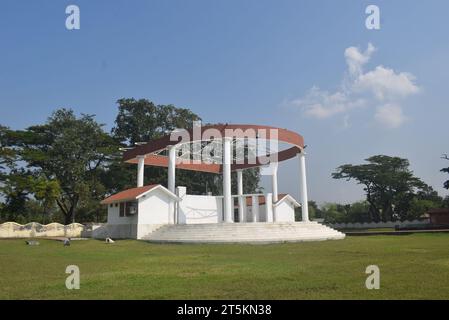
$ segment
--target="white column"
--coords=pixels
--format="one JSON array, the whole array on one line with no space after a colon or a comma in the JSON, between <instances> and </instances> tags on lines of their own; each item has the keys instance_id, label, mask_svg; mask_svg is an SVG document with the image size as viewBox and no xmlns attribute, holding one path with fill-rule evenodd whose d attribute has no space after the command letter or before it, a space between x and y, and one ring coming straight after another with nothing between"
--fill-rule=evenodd
<instances>
[{"instance_id":1,"label":"white column","mask_svg":"<svg viewBox=\"0 0 449 320\"><path fill-rule=\"evenodd\" d=\"M267 193L265 197L266 197L265 201L266 205L266 222L270 223L274 221L273 214L273 204L272 206L273 198L272 200L273 195L271 193Z\"/></svg>"},{"instance_id":2,"label":"white column","mask_svg":"<svg viewBox=\"0 0 449 320\"><path fill-rule=\"evenodd\" d=\"M144 169L145 165L144 160L145 162L145 156L138 156L137 159L138 159L137 174L137 187L141 187L144 186Z\"/></svg>"},{"instance_id":3,"label":"white column","mask_svg":"<svg viewBox=\"0 0 449 320\"><path fill-rule=\"evenodd\" d=\"M252 222L258 222L259 218L259 196L255 195L253 195L252 198L252 208L251 206L252 214Z\"/></svg>"},{"instance_id":4,"label":"white column","mask_svg":"<svg viewBox=\"0 0 449 320\"><path fill-rule=\"evenodd\" d=\"M184 197L185 197L186 193L186 187L181 186L177 186L179 187L176 187L177 195L181 200L180 202L177 202L176 209L175 220L175 224L184 224L186 223L186 219L185 214L181 205L181 202Z\"/></svg>"},{"instance_id":5,"label":"white column","mask_svg":"<svg viewBox=\"0 0 449 320\"><path fill-rule=\"evenodd\" d=\"M229 223L233 223L233 211L231 189L231 138L227 138L225 137L223 141L223 185L224 207L224 222Z\"/></svg>"},{"instance_id":6,"label":"white column","mask_svg":"<svg viewBox=\"0 0 449 320\"><path fill-rule=\"evenodd\" d=\"M270 222L274 222L276 219L276 208L274 205L278 200L278 180L277 176L278 170L278 163L273 163L272 166L273 166L272 177L272 201L270 202L266 201L266 205L267 207L270 203L272 206L272 216L273 220Z\"/></svg>"},{"instance_id":7,"label":"white column","mask_svg":"<svg viewBox=\"0 0 449 320\"><path fill-rule=\"evenodd\" d=\"M309 221L308 206L307 185L306 176L305 155L304 151L303 151L299 154L300 166L300 197L302 212L302 221L306 222Z\"/></svg>"},{"instance_id":8,"label":"white column","mask_svg":"<svg viewBox=\"0 0 449 320\"><path fill-rule=\"evenodd\" d=\"M175 188L175 184L176 162L176 147L174 146L169 146L168 149L168 181L167 185L169 190L174 193L176 192ZM170 224L175 224L177 223L176 218L176 203L172 202L170 202L169 209L169 215L168 219Z\"/></svg>"},{"instance_id":9,"label":"white column","mask_svg":"<svg viewBox=\"0 0 449 320\"><path fill-rule=\"evenodd\" d=\"M243 171L241 170L237 170L237 180L238 196L239 194L238 201L238 208L239 218L239 222L244 222L244 202L245 200L243 196Z\"/></svg>"},{"instance_id":10,"label":"white column","mask_svg":"<svg viewBox=\"0 0 449 320\"><path fill-rule=\"evenodd\" d=\"M276 164L273 164L272 181L272 202L275 203L278 201L278 180L277 175L278 167L278 163L274 163Z\"/></svg>"},{"instance_id":11,"label":"white column","mask_svg":"<svg viewBox=\"0 0 449 320\"><path fill-rule=\"evenodd\" d=\"M169 146L168 149L168 161L168 181L167 186L168 184L168 190L169 190L174 193L175 193L175 182L176 162L176 147L174 146Z\"/></svg>"}]
</instances>

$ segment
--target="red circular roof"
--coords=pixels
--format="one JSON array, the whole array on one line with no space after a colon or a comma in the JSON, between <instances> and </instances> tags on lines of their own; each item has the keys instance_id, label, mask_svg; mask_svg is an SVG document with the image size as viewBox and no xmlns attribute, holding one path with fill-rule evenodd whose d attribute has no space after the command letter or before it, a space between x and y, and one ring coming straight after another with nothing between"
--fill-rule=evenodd
<instances>
[{"instance_id":1,"label":"red circular roof","mask_svg":"<svg viewBox=\"0 0 449 320\"><path fill-rule=\"evenodd\" d=\"M225 138L231 138L235 140L256 139L286 143L289 147L281 151L277 151L267 154L271 159L275 159L279 162L295 157L304 147L304 140L302 136L290 130L268 126L256 125L213 125L198 127L186 130L174 131L172 133L144 144L139 145L131 149L124 152L123 158L126 163L138 163L138 157L145 156L145 165L167 167L168 165L168 156L161 154L170 146L199 142L204 143L223 140ZM180 161L176 165L177 168L181 169L205 172L218 173L222 172L222 164L218 163L210 163L202 161ZM233 162L231 165L231 170L236 170L262 166L267 165L266 160L259 156L251 159L246 159L242 162Z\"/></svg>"}]
</instances>

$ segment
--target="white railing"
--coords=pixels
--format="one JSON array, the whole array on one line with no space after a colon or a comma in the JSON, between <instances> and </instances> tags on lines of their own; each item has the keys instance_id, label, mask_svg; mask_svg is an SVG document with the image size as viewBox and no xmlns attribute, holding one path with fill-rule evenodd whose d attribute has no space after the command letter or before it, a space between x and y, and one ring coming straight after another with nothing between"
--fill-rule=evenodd
<instances>
[{"instance_id":1,"label":"white railing","mask_svg":"<svg viewBox=\"0 0 449 320\"><path fill-rule=\"evenodd\" d=\"M233 207L238 209L238 213L236 216L234 213L233 221L237 223L242 222L273 222L274 220L273 214L272 197L271 193L266 194L258 193L250 193L252 194L232 195L231 194ZM251 204L248 208L247 202L247 198L251 198ZM223 196L217 196L217 198L223 199ZM262 205L260 199L260 198L263 197ZM220 215L222 218L223 214L221 211Z\"/></svg>"}]
</instances>

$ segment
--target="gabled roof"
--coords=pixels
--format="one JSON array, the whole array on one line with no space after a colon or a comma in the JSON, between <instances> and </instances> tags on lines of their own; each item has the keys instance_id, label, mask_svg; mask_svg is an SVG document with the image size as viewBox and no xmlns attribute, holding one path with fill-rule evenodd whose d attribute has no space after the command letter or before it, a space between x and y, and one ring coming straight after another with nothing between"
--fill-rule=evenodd
<instances>
[{"instance_id":1,"label":"gabled roof","mask_svg":"<svg viewBox=\"0 0 449 320\"><path fill-rule=\"evenodd\" d=\"M296 201L291 195L287 194L285 194L282 198L278 198L280 199L273 205L276 206L277 206L281 204L282 202L289 201L296 207L300 207L302 205Z\"/></svg>"},{"instance_id":2,"label":"gabled roof","mask_svg":"<svg viewBox=\"0 0 449 320\"><path fill-rule=\"evenodd\" d=\"M153 184L146 186L128 189L120 192L109 197L100 202L107 205L107 204L119 202L129 201L136 200L156 190L160 190L164 192L175 200L179 200L179 198L173 193L161 185L159 184Z\"/></svg>"}]
</instances>

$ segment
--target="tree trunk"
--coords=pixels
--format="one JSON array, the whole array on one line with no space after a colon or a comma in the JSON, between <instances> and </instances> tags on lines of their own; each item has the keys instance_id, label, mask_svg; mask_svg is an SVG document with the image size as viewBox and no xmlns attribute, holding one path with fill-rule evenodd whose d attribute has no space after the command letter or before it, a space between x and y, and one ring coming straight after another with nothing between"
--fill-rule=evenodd
<instances>
[{"instance_id":1,"label":"tree trunk","mask_svg":"<svg viewBox=\"0 0 449 320\"><path fill-rule=\"evenodd\" d=\"M70 208L67 208L67 207L63 201L63 200L58 199L57 202L58 206L61 210L64 215L65 225L70 224L74 222L75 222L75 209L77 205L78 199L78 197L76 197L70 201L71 203Z\"/></svg>"},{"instance_id":2,"label":"tree trunk","mask_svg":"<svg viewBox=\"0 0 449 320\"><path fill-rule=\"evenodd\" d=\"M379 210L372 199L370 190L368 186L367 187L367 200L370 205L369 211L370 217L372 222L379 222L381 218Z\"/></svg>"},{"instance_id":3,"label":"tree trunk","mask_svg":"<svg viewBox=\"0 0 449 320\"><path fill-rule=\"evenodd\" d=\"M72 204L66 216L65 217L65 225L70 224L75 222L75 213L76 203L78 202L76 202Z\"/></svg>"}]
</instances>

